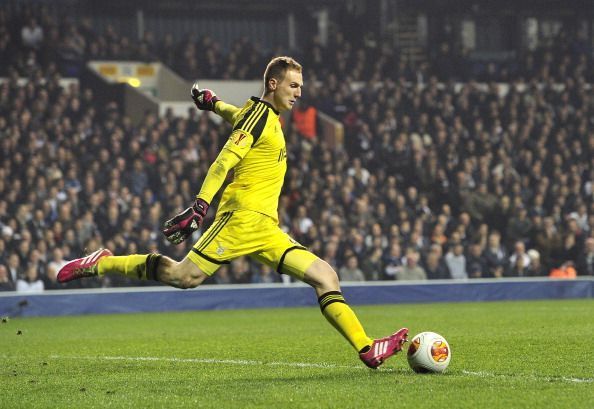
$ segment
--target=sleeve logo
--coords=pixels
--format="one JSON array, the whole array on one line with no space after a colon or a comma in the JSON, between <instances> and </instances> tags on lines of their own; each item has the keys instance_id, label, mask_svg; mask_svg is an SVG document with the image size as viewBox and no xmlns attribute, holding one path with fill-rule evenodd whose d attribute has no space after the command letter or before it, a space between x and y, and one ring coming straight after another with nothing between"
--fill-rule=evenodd
<instances>
[{"instance_id":1,"label":"sleeve logo","mask_svg":"<svg viewBox=\"0 0 594 409\"><path fill-rule=\"evenodd\" d=\"M233 136L233 143L238 146L244 146L246 142L247 138L247 135L243 133L238 133L234 135Z\"/></svg>"}]
</instances>

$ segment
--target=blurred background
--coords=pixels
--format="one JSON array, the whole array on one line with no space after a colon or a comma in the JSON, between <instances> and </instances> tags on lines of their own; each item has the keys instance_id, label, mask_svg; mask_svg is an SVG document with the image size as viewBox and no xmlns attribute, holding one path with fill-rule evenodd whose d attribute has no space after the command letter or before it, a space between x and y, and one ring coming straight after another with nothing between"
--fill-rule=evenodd
<instances>
[{"instance_id":1,"label":"blurred background","mask_svg":"<svg viewBox=\"0 0 594 409\"><path fill-rule=\"evenodd\" d=\"M167 2L64 0L45 1L5 0L0 3L0 290L39 291L66 288L144 285L118 276L78 281L67 286L56 283L55 274L65 262L106 246L116 254L159 252L181 260L200 233L180 246L169 246L160 233L161 222L191 204L210 165L231 130L214 115L197 112L188 95L194 80L239 106L251 95L260 96L262 71L272 56L291 55L304 65L305 88L299 105L282 119L290 164L278 210L283 229L334 266L344 281L460 279L547 276L570 278L594 274L594 95L593 84L594 8L590 2L545 0L485 1L448 0L291 1L229 0L224 2L173 0ZM288 282L271 269L243 257L220 269L209 284ZM213 221L215 201L205 227Z\"/></svg>"}]
</instances>

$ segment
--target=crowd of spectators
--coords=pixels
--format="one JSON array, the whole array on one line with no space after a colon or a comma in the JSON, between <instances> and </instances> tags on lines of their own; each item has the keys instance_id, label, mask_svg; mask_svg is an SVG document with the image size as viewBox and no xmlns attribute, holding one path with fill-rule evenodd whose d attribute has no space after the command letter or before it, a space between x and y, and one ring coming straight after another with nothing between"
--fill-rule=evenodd
<instances>
[{"instance_id":1,"label":"crowd of spectators","mask_svg":"<svg viewBox=\"0 0 594 409\"><path fill-rule=\"evenodd\" d=\"M228 50L223 50L221 44L208 36L200 37L190 32L182 39L176 41L170 33L158 40L153 32L146 30L140 40L122 34L109 24L99 30L94 29L91 18L73 18L68 16L60 15L59 10L48 4L34 6L26 4L18 8L12 8L0 5L0 76L5 76L14 70L21 76L30 77L38 70L43 70L55 66L62 75L68 77L76 77L80 75L87 61L96 60L110 60L161 61L185 78L255 79L261 76L261 61L273 53L272 49L265 53L261 48L246 39L240 39Z\"/></svg>"},{"instance_id":2,"label":"crowd of spectators","mask_svg":"<svg viewBox=\"0 0 594 409\"><path fill-rule=\"evenodd\" d=\"M466 82L457 87L451 82L440 83L429 69L421 87L416 76L389 75L390 57L369 59L366 48L352 49L339 34L332 38L334 54L312 48L306 96L285 124L289 167L278 210L281 226L336 268L343 280L402 280L594 275L594 91L579 63L559 77L534 74L501 84ZM60 85L60 68L50 56L46 63L37 66L33 75L17 68L8 71L9 79L0 84L0 289L27 291L85 286L143 285L117 275L71 283L67 286L56 283L55 274L66 261L105 246L117 254L159 252L181 260L199 235L178 246L169 245L160 232L161 222L191 203L208 168L231 129L192 109L188 118L147 114L139 126L133 126L115 103L97 107L91 91L74 83L65 88ZM244 257L220 269L209 283L280 282L279 274ZM345 124L344 145L330 145L310 126L305 128L298 118L312 110L325 112ZM30 52L46 55L45 45L36 49L36 21L25 19ZM6 20L0 8L0 37L6 34ZM216 202L205 223L211 224ZM21 74L30 79L19 86ZM401 60L403 73L409 69Z\"/></svg>"},{"instance_id":3,"label":"crowd of spectators","mask_svg":"<svg viewBox=\"0 0 594 409\"><path fill-rule=\"evenodd\" d=\"M117 31L113 25L107 24L98 31L89 17L75 18L63 15L59 9L48 4L34 6L25 4L21 7L0 7L0 77L15 69L22 76L29 76L37 69L55 65L63 76L79 76L85 62L91 60L114 60L161 61L186 79L207 78L216 79L261 79L262 61L268 61L271 56L287 53L276 45L265 47L242 36L226 50L215 38L188 32L182 39L175 39L171 32L158 39L153 31L145 30L141 39L133 38ZM397 82L402 81L412 82L427 81L432 75L442 82L475 80L483 82L495 81L512 83L517 81L562 82L569 76L582 78L589 83L594 82L591 48L586 32L569 26L561 30L554 39L534 50L524 50L514 58L497 61L485 61L473 59L469 50L460 47L457 42L449 39L426 51L428 61L414 63L396 49L370 35L355 35L348 26L335 24L336 29L324 45L318 35L304 36L302 48L290 51L304 66L307 79L335 77L352 81L382 80L388 78Z\"/></svg>"}]
</instances>

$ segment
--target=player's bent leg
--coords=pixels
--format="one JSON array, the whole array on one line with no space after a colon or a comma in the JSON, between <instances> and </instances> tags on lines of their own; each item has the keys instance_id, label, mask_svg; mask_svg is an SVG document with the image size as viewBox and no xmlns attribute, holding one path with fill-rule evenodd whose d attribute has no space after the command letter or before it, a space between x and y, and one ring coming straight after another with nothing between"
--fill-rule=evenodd
<instances>
[{"instance_id":1,"label":"player's bent leg","mask_svg":"<svg viewBox=\"0 0 594 409\"><path fill-rule=\"evenodd\" d=\"M65 282L86 277L101 276L107 273L115 273L142 280L155 280L179 288L194 288L204 281L208 276L201 271L199 267L187 258L180 262L159 254L155 254L115 256L108 249L100 249L85 257L73 260L65 265L58 273L58 281Z\"/></svg>"},{"instance_id":2,"label":"player's bent leg","mask_svg":"<svg viewBox=\"0 0 594 409\"><path fill-rule=\"evenodd\" d=\"M177 262L169 258L164 257L161 261L157 272L158 276L158 281L180 289L185 289L194 288L200 285L209 276L202 271L198 266L187 257L180 262Z\"/></svg>"},{"instance_id":3,"label":"player's bent leg","mask_svg":"<svg viewBox=\"0 0 594 409\"><path fill-rule=\"evenodd\" d=\"M165 257L159 254L137 254L118 256L111 255L100 260L97 264L97 275L101 276L110 273L120 274L132 278L143 280L157 280L156 275L158 266Z\"/></svg>"},{"instance_id":4,"label":"player's bent leg","mask_svg":"<svg viewBox=\"0 0 594 409\"><path fill-rule=\"evenodd\" d=\"M101 276L107 273L118 273L132 278L143 279L154 279L154 274L162 256L158 254L154 254L118 256L113 256L112 252L107 249L99 249L88 256L70 261L60 269L57 278L59 282L66 282L86 277Z\"/></svg>"},{"instance_id":5,"label":"player's bent leg","mask_svg":"<svg viewBox=\"0 0 594 409\"><path fill-rule=\"evenodd\" d=\"M374 340L368 337L354 312L347 304L340 290L337 274L331 266L321 259L316 259L305 272L303 280L314 287L318 295L318 299L322 312L328 321L344 336L359 353L360 359L370 368L377 368L388 358L402 350L403 344L407 341L408 329L402 328L390 336Z\"/></svg>"},{"instance_id":6,"label":"player's bent leg","mask_svg":"<svg viewBox=\"0 0 594 409\"><path fill-rule=\"evenodd\" d=\"M334 328L359 352L369 349L373 341L367 335L355 314L346 302L341 292L337 273L328 263L304 249L296 249L286 253L283 262L283 272L287 272L307 283L313 287L317 294L321 312Z\"/></svg>"},{"instance_id":7,"label":"player's bent leg","mask_svg":"<svg viewBox=\"0 0 594 409\"><path fill-rule=\"evenodd\" d=\"M312 286L315 290L318 297L328 292L335 291L340 291L340 286L338 276L334 269L324 260L316 258L306 270L303 276L303 281Z\"/></svg>"}]
</instances>

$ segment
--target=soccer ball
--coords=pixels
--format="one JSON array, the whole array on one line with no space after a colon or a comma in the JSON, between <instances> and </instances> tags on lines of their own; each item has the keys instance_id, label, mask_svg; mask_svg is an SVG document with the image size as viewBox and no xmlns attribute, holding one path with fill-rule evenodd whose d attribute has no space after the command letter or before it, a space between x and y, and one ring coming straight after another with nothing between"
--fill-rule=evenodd
<instances>
[{"instance_id":1,"label":"soccer ball","mask_svg":"<svg viewBox=\"0 0 594 409\"><path fill-rule=\"evenodd\" d=\"M451 350L448 343L444 337L434 332L422 332L413 337L412 341L408 349L407 358L409 365L416 373L439 373L445 371L449 364L451 359Z\"/></svg>"}]
</instances>

